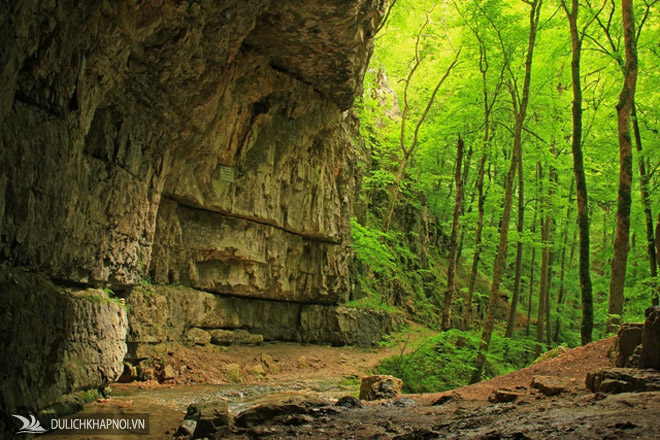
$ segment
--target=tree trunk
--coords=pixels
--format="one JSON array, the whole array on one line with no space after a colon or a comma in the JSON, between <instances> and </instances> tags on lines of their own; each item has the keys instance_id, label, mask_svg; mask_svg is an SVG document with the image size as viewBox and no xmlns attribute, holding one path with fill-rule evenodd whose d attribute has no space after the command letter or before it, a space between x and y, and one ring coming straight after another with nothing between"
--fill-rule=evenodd
<instances>
[{"instance_id":1,"label":"tree trunk","mask_svg":"<svg viewBox=\"0 0 660 440\"><path fill-rule=\"evenodd\" d=\"M455 277L457 261L457 242L460 226L459 222L463 200L463 181L461 175L464 143L459 133L458 139L455 172L455 180L456 190L453 214L452 229L450 241L449 256L448 262L449 262L447 281L447 289L445 293L444 303L441 326L442 330L449 330L451 326L452 304L456 288Z\"/></svg>"},{"instance_id":2,"label":"tree trunk","mask_svg":"<svg viewBox=\"0 0 660 440\"><path fill-rule=\"evenodd\" d=\"M485 164L487 155L484 144L484 150L480 161L479 174L477 181L478 205L478 218L477 227L475 233L475 248L473 257L466 301L464 319L466 328L469 329L471 324L471 313L474 290L482 246L482 234L484 222L484 206L485 200L483 188L485 169ZM485 139L487 140L488 133L488 128L485 128Z\"/></svg>"},{"instance_id":3,"label":"tree trunk","mask_svg":"<svg viewBox=\"0 0 660 440\"><path fill-rule=\"evenodd\" d=\"M494 326L494 311L496 302L499 295L501 281L507 252L508 234L511 212L514 180L522 149L522 132L528 104L533 52L540 12L543 0L535 0L528 2L531 7L529 19L530 23L527 53L525 64L525 74L522 95L518 113L516 115L514 134L514 142L511 160L505 183L505 193L500 231L500 239L496 255L492 282L489 297L488 307L479 349L475 363L475 368L470 382L474 383L480 380L485 366L486 358Z\"/></svg>"},{"instance_id":4,"label":"tree trunk","mask_svg":"<svg viewBox=\"0 0 660 440\"><path fill-rule=\"evenodd\" d=\"M582 40L578 32L577 23L579 7L579 0L572 0L572 8L570 12L564 3L562 3L568 18L571 36L572 46L571 72L573 93L572 114L573 119L572 142L573 167L575 178L577 197L577 217L580 246L579 247L579 273L582 309L581 340L582 345L591 342L593 329L593 300L592 285L590 273L590 239L587 185L584 167L582 144L582 94L580 68Z\"/></svg>"},{"instance_id":5,"label":"tree trunk","mask_svg":"<svg viewBox=\"0 0 660 440\"><path fill-rule=\"evenodd\" d=\"M566 252L571 215L572 207L571 200L573 196L574 186L574 181L572 180L569 192L568 203L565 227L562 240L562 244L560 268L560 283L557 304L557 317L555 323L555 330L553 340L558 343L560 328L560 324L561 306L563 305L565 298L565 274Z\"/></svg>"},{"instance_id":6,"label":"tree trunk","mask_svg":"<svg viewBox=\"0 0 660 440\"><path fill-rule=\"evenodd\" d=\"M532 246L532 253L530 267L530 278L529 285L527 317L526 334L528 337L530 334L531 319L532 301L532 297L534 282L535 264L536 250L535 246ZM536 232L536 220L538 208L538 198L535 202L535 209L533 217L532 226L532 236L534 236ZM538 182L538 176L537 179Z\"/></svg>"},{"instance_id":7,"label":"tree trunk","mask_svg":"<svg viewBox=\"0 0 660 440\"><path fill-rule=\"evenodd\" d=\"M547 203L543 203L542 227L541 234L541 240L543 247L541 252L542 256L539 291L539 299L537 317L536 339L537 343L535 351L535 357L539 356L543 350L544 334L544 324L547 304L546 302L547 298L549 275L549 268L550 250L549 243L551 218ZM542 182L543 176L541 164L537 164L539 179L539 183L541 186L541 193L543 198L548 197L543 192Z\"/></svg>"},{"instance_id":8,"label":"tree trunk","mask_svg":"<svg viewBox=\"0 0 660 440\"><path fill-rule=\"evenodd\" d=\"M631 111L633 106L637 75L637 62L635 28L632 0L622 0L622 12L625 46L626 64L624 74L624 82L617 106L618 134L620 162L616 233L612 263L607 326L607 332L616 332L620 324L623 311L625 276L629 246L630 218L632 174L632 146L630 129L631 121Z\"/></svg>"},{"instance_id":9,"label":"tree trunk","mask_svg":"<svg viewBox=\"0 0 660 440\"><path fill-rule=\"evenodd\" d=\"M633 103L631 113L636 147L639 154L639 158L638 163L639 167L641 200L645 218L646 229L647 249L649 258L650 274L650 278L657 278L657 257L655 245L653 219L651 207L649 201L649 196L648 191L649 185L649 181L644 160L642 156L642 142L641 137L635 104ZM654 287L651 296L652 307L659 305L658 292L658 287Z\"/></svg>"},{"instance_id":10,"label":"tree trunk","mask_svg":"<svg viewBox=\"0 0 660 440\"><path fill-rule=\"evenodd\" d=\"M551 318L550 314L551 306L551 290L555 257L555 253L550 248L548 263L548 272L545 295L545 327L545 340L548 348L550 347L552 340ZM549 246L552 246L552 231L554 222L551 216L550 225L550 230L548 233Z\"/></svg>"},{"instance_id":11,"label":"tree trunk","mask_svg":"<svg viewBox=\"0 0 660 440\"><path fill-rule=\"evenodd\" d=\"M518 223L517 227L518 237L516 258L515 265L515 270L514 289L510 308L505 336L509 338L513 337L515 326L515 321L518 303L520 296L522 271L523 249L522 235L524 231L524 184L522 164L522 156L518 162Z\"/></svg>"},{"instance_id":12,"label":"tree trunk","mask_svg":"<svg viewBox=\"0 0 660 440\"><path fill-rule=\"evenodd\" d=\"M658 265L660 266L660 211L658 214L658 218L655 230L655 236L656 256Z\"/></svg>"},{"instance_id":13,"label":"tree trunk","mask_svg":"<svg viewBox=\"0 0 660 440\"><path fill-rule=\"evenodd\" d=\"M398 200L400 193L399 187L403 180L404 174L405 169L409 159L410 153L404 153L399 166L392 189L388 206L386 213L385 218L383 225L383 232L387 232L391 224L392 219L396 204Z\"/></svg>"}]
</instances>

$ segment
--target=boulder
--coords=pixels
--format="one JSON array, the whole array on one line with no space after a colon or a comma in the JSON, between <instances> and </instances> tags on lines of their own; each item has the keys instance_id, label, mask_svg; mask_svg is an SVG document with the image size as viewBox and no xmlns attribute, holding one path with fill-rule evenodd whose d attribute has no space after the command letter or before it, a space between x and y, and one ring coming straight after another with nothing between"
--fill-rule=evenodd
<instances>
[{"instance_id":1,"label":"boulder","mask_svg":"<svg viewBox=\"0 0 660 440\"><path fill-rule=\"evenodd\" d=\"M291 425L309 423L310 417L337 413L337 411L327 407L328 402L324 401L310 400L306 400L296 403L281 403L258 405L250 408L240 413L235 419L235 425L242 428L250 428L265 424L284 424ZM300 417L302 416L311 416L309 417Z\"/></svg>"},{"instance_id":2,"label":"boulder","mask_svg":"<svg viewBox=\"0 0 660 440\"><path fill-rule=\"evenodd\" d=\"M160 372L159 377L162 382L173 380L176 376L176 373L174 369L171 365L165 365Z\"/></svg>"},{"instance_id":3,"label":"boulder","mask_svg":"<svg viewBox=\"0 0 660 440\"><path fill-rule=\"evenodd\" d=\"M197 345L207 345L212 341L212 336L206 331L197 327L189 329L186 333L186 339L191 342Z\"/></svg>"},{"instance_id":4,"label":"boulder","mask_svg":"<svg viewBox=\"0 0 660 440\"><path fill-rule=\"evenodd\" d=\"M192 440L194 436L200 416L199 410L193 405L189 405L187 409L186 415L174 435L175 440Z\"/></svg>"},{"instance_id":5,"label":"boulder","mask_svg":"<svg viewBox=\"0 0 660 440\"><path fill-rule=\"evenodd\" d=\"M527 389L523 387L519 387L514 389L508 388L501 388L494 390L492 394L488 398L489 402L494 403L505 403L512 402L518 399L518 398L527 394Z\"/></svg>"},{"instance_id":6,"label":"boulder","mask_svg":"<svg viewBox=\"0 0 660 440\"><path fill-rule=\"evenodd\" d=\"M635 348L641 344L642 340L642 333L643 323L623 323L620 328L617 337L614 350L614 362L617 367L631 367L631 356L633 355Z\"/></svg>"},{"instance_id":7,"label":"boulder","mask_svg":"<svg viewBox=\"0 0 660 440\"><path fill-rule=\"evenodd\" d=\"M335 403L335 406L349 408L361 408L362 406L360 400L352 396L345 396L341 398Z\"/></svg>"},{"instance_id":8,"label":"boulder","mask_svg":"<svg viewBox=\"0 0 660 440\"><path fill-rule=\"evenodd\" d=\"M456 403L462 401L463 399L458 393L454 392L451 392L453 393L443 395L431 403L431 406L437 406L444 405L450 403Z\"/></svg>"},{"instance_id":9,"label":"boulder","mask_svg":"<svg viewBox=\"0 0 660 440\"><path fill-rule=\"evenodd\" d=\"M232 422L231 416L229 414L227 403L218 400L217 402L198 404L193 405L200 414L194 433L194 438L213 438L221 430L230 426Z\"/></svg>"},{"instance_id":10,"label":"boulder","mask_svg":"<svg viewBox=\"0 0 660 440\"><path fill-rule=\"evenodd\" d=\"M605 368L588 373L586 379L586 385L588 389L595 393L611 393L656 391L660 391L660 372L653 369L619 368Z\"/></svg>"},{"instance_id":11,"label":"boulder","mask_svg":"<svg viewBox=\"0 0 660 440\"><path fill-rule=\"evenodd\" d=\"M643 326L641 338L642 340L642 363L647 368L660 369L660 307L656 306L651 308L646 311L646 319Z\"/></svg>"},{"instance_id":12,"label":"boulder","mask_svg":"<svg viewBox=\"0 0 660 440\"><path fill-rule=\"evenodd\" d=\"M569 390L571 386L571 382L565 379L559 377L551 376L534 376L531 383L531 387L539 390L543 394L547 396L554 396L560 394Z\"/></svg>"},{"instance_id":13,"label":"boulder","mask_svg":"<svg viewBox=\"0 0 660 440\"><path fill-rule=\"evenodd\" d=\"M129 383L135 381L138 377L138 372L137 367L133 366L130 362L124 362L124 370L122 374L117 381L121 383Z\"/></svg>"},{"instance_id":14,"label":"boulder","mask_svg":"<svg viewBox=\"0 0 660 440\"><path fill-rule=\"evenodd\" d=\"M224 370L225 377L231 382L238 383L242 382L241 366L238 364L233 363L225 365Z\"/></svg>"},{"instance_id":15,"label":"boulder","mask_svg":"<svg viewBox=\"0 0 660 440\"><path fill-rule=\"evenodd\" d=\"M228 346L233 344L242 345L258 345L264 342L263 336L259 334L254 334L242 329L233 330L217 329L209 331L212 343L216 345Z\"/></svg>"},{"instance_id":16,"label":"boulder","mask_svg":"<svg viewBox=\"0 0 660 440\"><path fill-rule=\"evenodd\" d=\"M383 399L388 399L396 397L401 394L403 386L403 382L401 379L387 375L371 375L362 378L361 382L359 399L369 401Z\"/></svg>"}]
</instances>

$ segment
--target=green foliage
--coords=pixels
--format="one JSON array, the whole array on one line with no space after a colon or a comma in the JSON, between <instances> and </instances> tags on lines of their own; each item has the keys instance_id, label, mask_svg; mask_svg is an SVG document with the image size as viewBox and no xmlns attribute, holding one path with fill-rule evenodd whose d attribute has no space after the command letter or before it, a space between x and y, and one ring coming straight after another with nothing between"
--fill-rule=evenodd
<instances>
[{"instance_id":1,"label":"green foliage","mask_svg":"<svg viewBox=\"0 0 660 440\"><path fill-rule=\"evenodd\" d=\"M472 366L480 341L480 331L470 331L450 330L423 340L408 353L388 358L382 361L376 370L381 374L389 374L404 380L404 391L412 393L438 392L467 385L473 370ZM491 349L488 354L485 377L490 378L525 367L530 354L534 349L534 342L529 339L510 339L494 334L491 343Z\"/></svg>"},{"instance_id":2,"label":"green foliage","mask_svg":"<svg viewBox=\"0 0 660 440\"><path fill-rule=\"evenodd\" d=\"M353 247L358 261L358 280L365 297L348 304L354 307L381 309L396 306L408 312L417 320L432 327L438 321L440 300L446 286L445 245L437 242L420 245L421 230L409 227L410 219L427 213L433 228L449 232L453 206L457 132L465 139L465 203L460 220L462 230L458 296L453 307L460 310L464 303L467 277L477 247L474 238L478 216L475 188L480 154L486 154L484 226L474 304L487 302L488 285L499 238L505 179L510 161L514 123L512 104L521 85L527 46L528 6L523 2L443 2L429 13L430 22L419 42L420 66L409 86L410 122L418 118L434 87L459 45L462 49L459 64L442 88L419 133L419 143L399 185L398 220L386 234L382 232L383 218L401 158L400 131L405 81L413 64L417 34L433 3L423 0L398 0L388 22L375 41L375 49L364 83L364 93L357 103L367 158L358 165L365 175L360 196L368 210L359 223L352 220ZM533 322L538 312L541 251L545 246L551 250L550 317L552 336L559 322L558 343L572 347L580 344L581 309L576 208L571 141L572 130L571 51L566 18L562 10L547 6L543 11L534 53L530 101L523 133L522 165L524 214L523 233L518 233L514 220L509 229L509 248L501 294L512 292L516 241L523 242L522 298L518 312L526 316L530 302ZM588 187L591 243L591 273L594 301L594 339L605 337L614 236L616 228L618 157L616 106L623 79L616 59L622 58L620 9L611 15L612 49L598 21L593 21L583 44L582 60L584 165ZM649 199L655 221L660 207L660 87L659 11L653 8L645 19L638 41L639 68L636 100L643 150L634 152L630 246L622 321L641 321L659 281L649 277L645 219L640 197L639 160L643 161L650 176ZM389 366L411 376L420 389L435 389L460 383L473 359L451 343L434 341L407 361L390 360ZM505 356L498 360L495 354L516 351L494 334L489 368L505 370L510 363ZM456 372L433 369L441 350L448 350L458 357ZM484 142L484 84L491 100L497 98L492 110L489 140ZM552 219L550 242L542 243L540 221L547 214ZM484 52L489 60L483 84L479 57ZM638 26L646 10L642 1L634 6ZM580 25L585 25L593 12L581 6ZM496 98L494 93L501 75L505 80ZM517 193L511 218L517 219ZM564 278L560 277L562 253L564 257ZM404 140L409 141L413 129L407 129ZM475 336L464 335L469 347ZM497 319L502 322L505 314L499 309ZM559 304L558 292L563 288L564 296ZM422 372L412 372L417 361ZM609 3L602 14L609 17Z\"/></svg>"}]
</instances>

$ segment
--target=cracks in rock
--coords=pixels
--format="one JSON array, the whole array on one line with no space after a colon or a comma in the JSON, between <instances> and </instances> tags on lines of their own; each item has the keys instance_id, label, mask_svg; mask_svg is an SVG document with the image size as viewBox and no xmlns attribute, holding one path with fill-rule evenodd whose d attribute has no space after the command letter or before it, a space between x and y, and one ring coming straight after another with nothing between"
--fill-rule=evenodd
<instances>
[{"instance_id":1,"label":"cracks in rock","mask_svg":"<svg viewBox=\"0 0 660 440\"><path fill-rule=\"evenodd\" d=\"M280 230L289 234L302 237L302 238L329 244L334 245L341 245L343 240L324 236L296 231L291 230L285 227L278 225L273 222L267 220L220 210L213 210L193 204L188 201L171 194L163 194L163 198L169 199L184 207L210 213L222 215L226 217L247 221L253 223L271 227Z\"/></svg>"}]
</instances>

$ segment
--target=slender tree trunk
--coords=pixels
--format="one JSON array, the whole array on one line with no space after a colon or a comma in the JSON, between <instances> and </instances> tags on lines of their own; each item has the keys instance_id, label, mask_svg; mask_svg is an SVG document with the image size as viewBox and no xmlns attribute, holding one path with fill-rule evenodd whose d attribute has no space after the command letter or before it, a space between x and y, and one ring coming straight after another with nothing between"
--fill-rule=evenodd
<instances>
[{"instance_id":1,"label":"slender tree trunk","mask_svg":"<svg viewBox=\"0 0 660 440\"><path fill-rule=\"evenodd\" d=\"M550 223L551 225L550 213L548 209L548 204L544 200L543 207L541 238L543 247L541 253L542 257L541 266L539 292L539 299L537 317L536 339L537 343L535 351L535 357L539 356L543 350L544 334L544 325L546 313L549 275L550 245L549 241L550 235ZM539 162L537 166L539 178L540 192L545 200L547 196L543 190L543 176L542 167Z\"/></svg>"},{"instance_id":2,"label":"slender tree trunk","mask_svg":"<svg viewBox=\"0 0 660 440\"><path fill-rule=\"evenodd\" d=\"M636 147L639 154L639 158L638 163L639 167L641 200L645 218L646 229L647 249L649 258L650 274L650 278L657 278L657 257L655 245L653 220L652 211L649 201L649 196L648 191L649 185L649 181L644 160L642 154L642 143L635 103L633 102L631 113ZM659 287L654 287L651 297L652 305L655 306L659 305L658 290Z\"/></svg>"},{"instance_id":3,"label":"slender tree trunk","mask_svg":"<svg viewBox=\"0 0 660 440\"><path fill-rule=\"evenodd\" d=\"M552 280L554 273L554 264L556 253L552 251L553 240L552 239L554 227L556 223L553 210L552 198L555 189L558 185L557 171L554 167L549 165L548 170L549 177L548 181L547 200L547 209L550 220L550 229L548 233L548 244L550 247L548 263L548 276L546 285L545 300L545 308L546 342L549 348L552 341L552 328L551 317L552 297L551 292ZM551 153L557 157L557 154L554 145L551 145Z\"/></svg>"},{"instance_id":4,"label":"slender tree trunk","mask_svg":"<svg viewBox=\"0 0 660 440\"><path fill-rule=\"evenodd\" d=\"M400 193L399 189L404 177L404 172L408 162L410 154L405 152L399 164L399 166L392 189L388 206L385 217L383 229L384 233L388 231L391 224L392 219L395 207L399 197Z\"/></svg>"},{"instance_id":5,"label":"slender tree trunk","mask_svg":"<svg viewBox=\"0 0 660 440\"><path fill-rule=\"evenodd\" d=\"M530 334L531 319L532 303L532 296L534 284L535 265L536 249L533 245L530 267L530 279L529 284L527 317L526 334L528 337ZM538 208L538 197L535 203L535 209L533 217L532 226L532 236L534 236L536 232L536 220Z\"/></svg>"},{"instance_id":6,"label":"slender tree trunk","mask_svg":"<svg viewBox=\"0 0 660 440\"><path fill-rule=\"evenodd\" d=\"M625 275L629 248L630 216L632 176L632 146L630 128L632 107L633 107L637 76L637 61L635 27L632 0L622 0L622 12L625 46L626 64L624 74L624 83L617 106L618 132L620 163L616 234L612 264L609 298L607 332L616 332L620 324L623 311Z\"/></svg>"},{"instance_id":7,"label":"slender tree trunk","mask_svg":"<svg viewBox=\"0 0 660 440\"><path fill-rule=\"evenodd\" d=\"M485 165L487 154L485 147L487 140L488 127L485 132L484 150L480 161L479 174L476 185L478 196L478 219L475 234L475 248L473 257L466 301L464 321L465 321L465 327L469 330L471 323L471 313L474 290L482 246L482 234L484 223L484 208L485 200L483 188L485 169Z\"/></svg>"},{"instance_id":8,"label":"slender tree trunk","mask_svg":"<svg viewBox=\"0 0 660 440\"><path fill-rule=\"evenodd\" d=\"M517 312L518 303L520 296L522 271L523 249L522 235L524 231L524 184L522 164L522 156L518 162L518 223L517 227L518 237L515 267L514 290L510 307L505 337L512 338L515 327L515 320Z\"/></svg>"},{"instance_id":9,"label":"slender tree trunk","mask_svg":"<svg viewBox=\"0 0 660 440\"><path fill-rule=\"evenodd\" d=\"M545 333L545 339L548 348L551 344L552 338L551 319L550 312L552 305L551 290L553 274L554 274L553 267L555 258L555 254L550 248L548 263L548 272L545 295ZM553 221L551 217L550 224L550 231L548 234L549 245L552 245L552 238Z\"/></svg>"},{"instance_id":10,"label":"slender tree trunk","mask_svg":"<svg viewBox=\"0 0 660 440\"><path fill-rule=\"evenodd\" d=\"M525 66L525 74L522 95L518 113L516 115L514 134L514 142L511 160L505 183L505 193L500 231L500 239L495 260L493 278L489 295L488 307L479 349L475 363L475 368L470 382L474 383L480 381L486 361L486 354L488 350L494 326L494 308L499 294L502 275L506 258L508 239L508 232L511 214L514 180L522 149L522 134L523 126L526 116L531 78L531 72L533 53L540 12L543 0L533 0L528 2L531 7L529 19L530 23L529 36Z\"/></svg>"},{"instance_id":11,"label":"slender tree trunk","mask_svg":"<svg viewBox=\"0 0 660 440\"><path fill-rule=\"evenodd\" d=\"M463 140L459 133L458 139L455 172L455 178L456 190L453 214L452 229L450 241L449 256L449 262L447 282L447 289L445 293L441 327L444 330L449 330L451 326L452 305L456 287L455 277L457 261L457 242L460 226L459 222L463 200L463 181L461 175L464 145Z\"/></svg>"},{"instance_id":12,"label":"slender tree trunk","mask_svg":"<svg viewBox=\"0 0 660 440\"><path fill-rule=\"evenodd\" d=\"M572 46L571 70L573 94L572 113L573 120L572 141L573 167L575 178L577 197L577 216L580 246L579 251L579 273L582 309L581 340L583 345L591 342L593 329L593 300L592 285L590 273L590 240L587 186L583 157L582 144L582 94L580 68L582 40L578 32L577 23L579 7L579 0L572 0L572 8L569 12L565 2L562 2L569 21Z\"/></svg>"},{"instance_id":13,"label":"slender tree trunk","mask_svg":"<svg viewBox=\"0 0 660 440\"><path fill-rule=\"evenodd\" d=\"M655 230L655 236L656 256L658 265L660 266L660 211L658 214L658 218Z\"/></svg>"},{"instance_id":14,"label":"slender tree trunk","mask_svg":"<svg viewBox=\"0 0 660 440\"><path fill-rule=\"evenodd\" d=\"M558 343L560 329L561 317L561 306L563 305L565 298L565 274L566 252L568 237L568 232L570 228L570 223L572 207L572 200L574 188L574 181L572 181L569 192L568 203L565 227L562 240L561 258L560 265L560 283L557 304L557 316L555 323L554 341Z\"/></svg>"}]
</instances>

